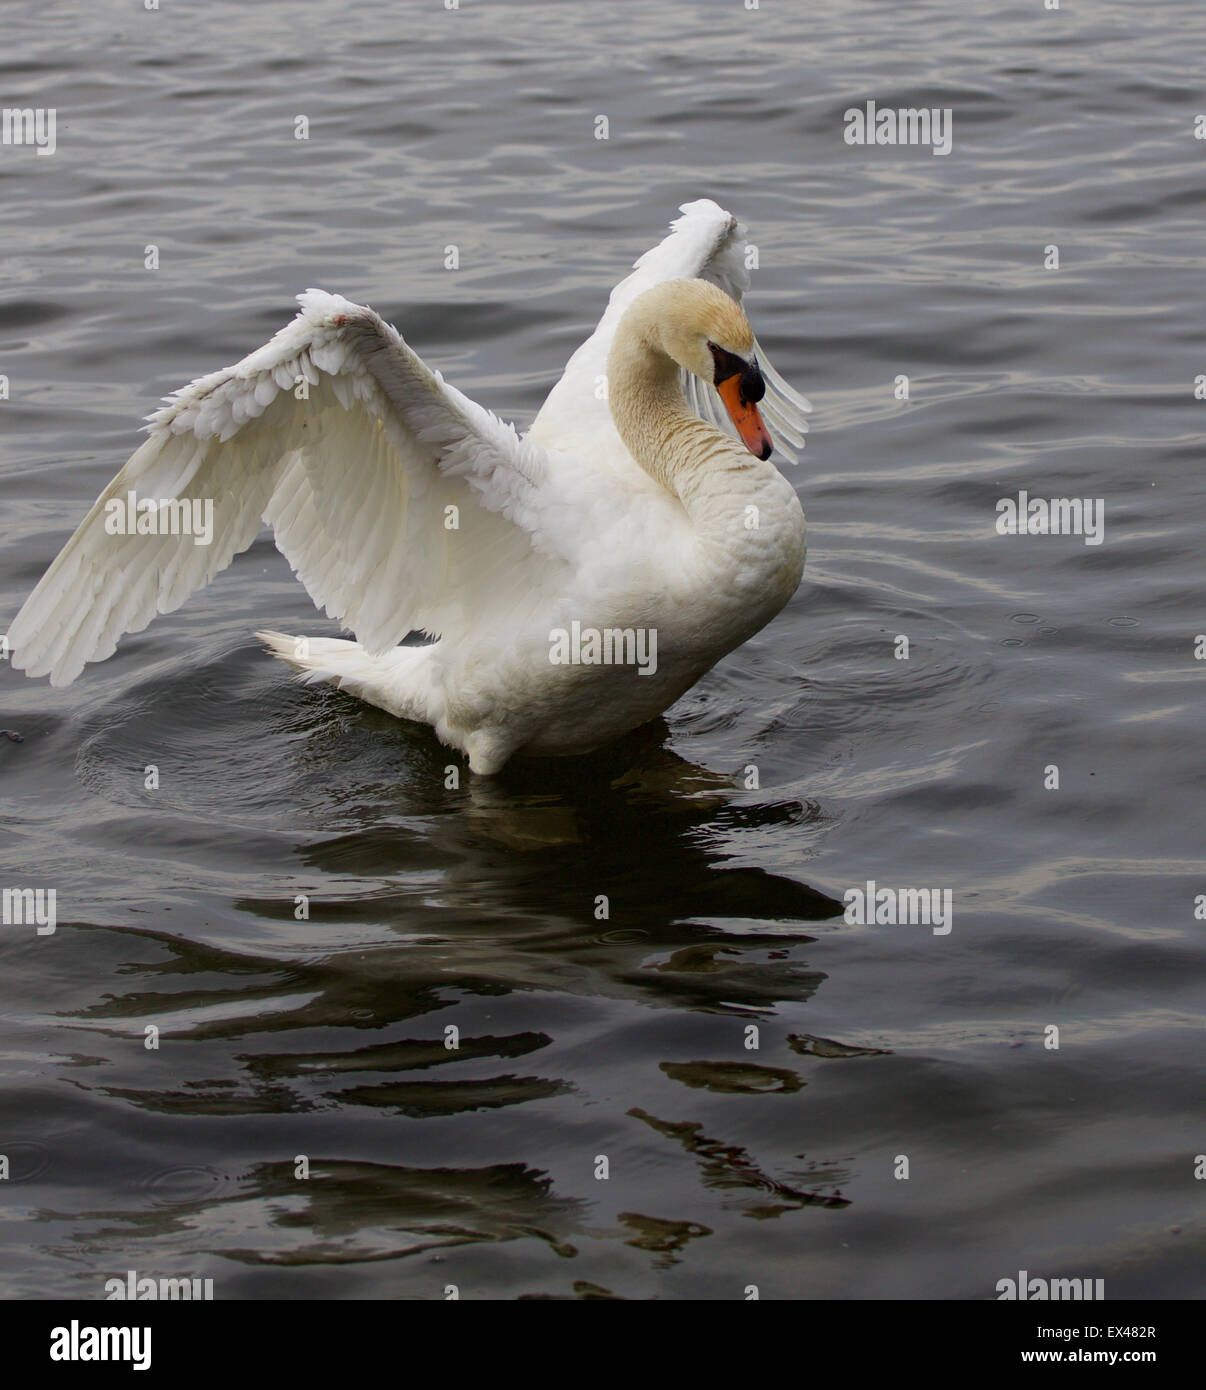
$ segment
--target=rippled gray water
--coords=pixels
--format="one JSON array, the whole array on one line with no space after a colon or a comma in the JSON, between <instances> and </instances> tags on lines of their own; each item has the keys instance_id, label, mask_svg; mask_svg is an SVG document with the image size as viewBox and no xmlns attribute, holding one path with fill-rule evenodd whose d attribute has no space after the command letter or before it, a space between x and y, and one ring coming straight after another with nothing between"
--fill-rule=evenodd
<instances>
[{"instance_id":1,"label":"rippled gray water","mask_svg":"<svg viewBox=\"0 0 1206 1390\"><path fill-rule=\"evenodd\" d=\"M1108 1298L1206 1293L1203 1024L1202 663L1193 648L1203 624L1202 228L1206 143L1197 140L1206 9L1186 4L825 3L537 3L167 4L92 2L5 9L0 105L57 108L57 152L0 146L3 265L0 613L8 620L136 439L135 426L161 394L265 341L309 284L372 303L463 390L524 425L623 273L686 199L710 195L745 219L761 258L747 306L764 346L817 409L797 483L811 527L806 581L785 613L640 736L582 763L523 766L447 793L435 739L326 689L293 687L252 642L254 626L331 633L266 535L215 584L63 692L0 670L3 788L0 882L56 888L58 931L0 927L0 1137L5 1294L97 1297L114 1274L212 1276L217 1297L465 1296L814 1297L988 1298L1015 1271L1104 1278ZM995 534L995 503L1022 490L1105 500L1105 542ZM865 103L952 108L954 151L847 146L842 113ZM832 902L864 882L951 889L955 927L845 925Z\"/></svg>"}]
</instances>

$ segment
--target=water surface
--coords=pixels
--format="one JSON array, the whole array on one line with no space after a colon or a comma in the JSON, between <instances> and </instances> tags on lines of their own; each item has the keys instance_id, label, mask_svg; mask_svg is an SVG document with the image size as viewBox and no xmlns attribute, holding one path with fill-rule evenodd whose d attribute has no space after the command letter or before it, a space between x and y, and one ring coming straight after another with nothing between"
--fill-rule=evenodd
<instances>
[{"instance_id":1,"label":"water surface","mask_svg":"<svg viewBox=\"0 0 1206 1390\"><path fill-rule=\"evenodd\" d=\"M760 256L747 306L766 351L817 408L797 484L811 527L806 580L785 613L648 729L593 758L444 786L449 756L431 736L325 689L298 689L255 646L253 627L332 633L265 534L218 582L62 692L0 670L1 773L0 883L56 888L58 930L1 929L0 1151L10 1155L0 1287L8 1296L99 1296L115 1274L213 1276L216 1297L624 1297L988 1297L1015 1271L1104 1278L1109 1298L1202 1296L1206 1227L1193 1156L1204 1150L1202 827L1202 402L1203 143L1195 140L1206 12L1188 5L826 4L480 2L169 6L71 2L6 13L1 102L58 109L56 154L0 147L2 247L0 612L11 616L136 439L158 396L264 342L311 284L372 304L460 388L524 426L618 280L685 200L710 195L746 220ZM842 113L866 102L953 110L953 152L847 146ZM954 930L844 924L835 902L865 882L952 890ZM1106 538L997 536L996 501L1029 493L1105 500Z\"/></svg>"}]
</instances>

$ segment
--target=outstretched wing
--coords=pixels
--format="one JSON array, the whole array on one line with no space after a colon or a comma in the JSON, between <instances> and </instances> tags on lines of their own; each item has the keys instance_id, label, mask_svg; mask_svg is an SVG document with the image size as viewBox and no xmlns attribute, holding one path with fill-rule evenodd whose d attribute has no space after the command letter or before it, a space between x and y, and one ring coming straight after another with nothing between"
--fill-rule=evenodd
<instances>
[{"instance_id":1,"label":"outstretched wing","mask_svg":"<svg viewBox=\"0 0 1206 1390\"><path fill-rule=\"evenodd\" d=\"M139 631L158 613L173 611L249 547L264 521L313 599L375 654L391 649L413 629L439 636L528 600L566 563L556 548L557 525L545 525L547 457L441 379L372 310L314 289L299 297L301 313L268 343L235 366L199 379L172 395L149 419L149 437L108 486L31 594L8 631L13 664L58 686L72 682L87 662L109 657L123 633ZM206 545L179 530L193 518L203 518L212 505L212 533ZM140 504L148 519L129 533Z\"/></svg>"},{"instance_id":2,"label":"outstretched wing","mask_svg":"<svg viewBox=\"0 0 1206 1390\"><path fill-rule=\"evenodd\" d=\"M702 199L682 205L669 235L635 261L634 271L612 290L607 309L590 338L575 352L532 426L528 438L574 437L614 429L605 396L599 389L616 328L626 309L641 293L664 280L699 277L715 284L738 303L750 286L744 225L714 202ZM755 350L768 390L758 406L769 424L776 450L792 463L798 462L798 451L803 448L810 403L781 377L759 346ZM685 395L696 413L735 438L736 432L715 388L684 371L681 378Z\"/></svg>"}]
</instances>

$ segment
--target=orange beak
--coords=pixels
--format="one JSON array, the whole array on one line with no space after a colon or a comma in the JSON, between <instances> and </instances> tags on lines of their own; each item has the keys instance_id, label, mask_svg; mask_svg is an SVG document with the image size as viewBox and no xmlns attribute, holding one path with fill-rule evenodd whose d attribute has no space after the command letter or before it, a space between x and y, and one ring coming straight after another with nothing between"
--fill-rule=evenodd
<instances>
[{"instance_id":1,"label":"orange beak","mask_svg":"<svg viewBox=\"0 0 1206 1390\"><path fill-rule=\"evenodd\" d=\"M740 438L749 451L761 460L768 460L773 450L773 444L755 403L747 400L743 394L741 373L736 373L715 384L717 389Z\"/></svg>"}]
</instances>

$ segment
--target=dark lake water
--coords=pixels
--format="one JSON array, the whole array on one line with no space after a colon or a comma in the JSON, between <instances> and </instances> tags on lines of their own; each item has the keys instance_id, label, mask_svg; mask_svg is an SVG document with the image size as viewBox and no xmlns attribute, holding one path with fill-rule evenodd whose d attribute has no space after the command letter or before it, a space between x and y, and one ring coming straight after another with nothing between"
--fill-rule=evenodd
<instances>
[{"instance_id":1,"label":"dark lake water","mask_svg":"<svg viewBox=\"0 0 1206 1390\"><path fill-rule=\"evenodd\" d=\"M446 791L436 740L328 689L298 688L256 646L254 627L332 634L266 534L211 587L61 691L0 668L0 775L0 885L54 888L58 930L0 926L1 1289L7 1296L99 1296L114 1275L213 1277L216 1297L552 1297L705 1298L989 1298L1015 1272L1104 1278L1107 1298L1206 1295L1206 1078L1203 812L1204 444L1203 249L1206 7L1184 4L764 2L540 3L163 4L80 2L5 9L0 105L57 109L56 153L1 145L0 462L0 631L128 452L159 395L265 342L311 284L372 304L459 387L523 427L618 281L686 200L709 195L744 219L760 255L747 308L767 352L816 407L796 482L811 531L806 578L786 612L643 733L586 761L523 766ZM847 145L842 113L866 103L953 111L952 151ZM865 883L951 890L954 928L845 924L833 901ZM998 535L995 505L1025 489L1032 497L1102 499L1105 537Z\"/></svg>"}]
</instances>

